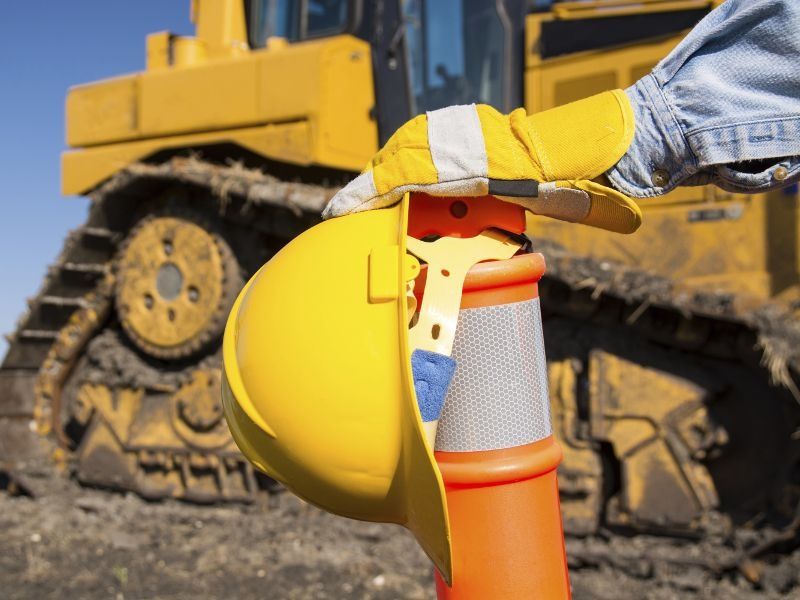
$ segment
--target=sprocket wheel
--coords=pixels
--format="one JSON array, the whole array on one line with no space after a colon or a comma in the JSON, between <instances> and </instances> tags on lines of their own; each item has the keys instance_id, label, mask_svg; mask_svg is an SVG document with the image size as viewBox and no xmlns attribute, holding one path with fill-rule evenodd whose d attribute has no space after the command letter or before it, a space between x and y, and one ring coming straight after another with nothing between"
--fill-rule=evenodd
<instances>
[{"instance_id":1,"label":"sprocket wheel","mask_svg":"<svg viewBox=\"0 0 800 600\"><path fill-rule=\"evenodd\" d=\"M159 359L177 359L186 358L204 349L222 333L227 315L243 282L238 263L232 251L221 235L202 217L193 212L170 210L146 216L135 226L123 245L116 264L117 278L115 301L119 319L127 335L140 350Z\"/></svg>"}]
</instances>

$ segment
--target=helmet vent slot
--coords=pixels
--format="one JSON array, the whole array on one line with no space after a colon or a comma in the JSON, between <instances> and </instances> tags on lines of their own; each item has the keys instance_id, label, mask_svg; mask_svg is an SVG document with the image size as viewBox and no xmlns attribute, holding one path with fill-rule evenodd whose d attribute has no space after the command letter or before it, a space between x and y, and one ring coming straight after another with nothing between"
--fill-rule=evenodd
<instances>
[{"instance_id":1,"label":"helmet vent slot","mask_svg":"<svg viewBox=\"0 0 800 600\"><path fill-rule=\"evenodd\" d=\"M463 218L467 215L468 209L468 205L463 201L459 200L452 203L450 207L450 212L453 217L457 219Z\"/></svg>"}]
</instances>

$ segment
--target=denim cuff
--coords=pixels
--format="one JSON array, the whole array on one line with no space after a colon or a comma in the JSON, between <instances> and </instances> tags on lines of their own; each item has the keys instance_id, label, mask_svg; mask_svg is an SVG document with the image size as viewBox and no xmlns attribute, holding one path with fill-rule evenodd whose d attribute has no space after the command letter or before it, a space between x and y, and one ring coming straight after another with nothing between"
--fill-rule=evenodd
<instances>
[{"instance_id":1,"label":"denim cuff","mask_svg":"<svg viewBox=\"0 0 800 600\"><path fill-rule=\"evenodd\" d=\"M628 196L642 198L658 196L675 188L681 181L698 173L697 161L664 97L661 89L652 74L648 74L625 91L631 103L635 118L635 133L630 148L615 166L606 173L613 186Z\"/></svg>"},{"instance_id":2,"label":"denim cuff","mask_svg":"<svg viewBox=\"0 0 800 600\"><path fill-rule=\"evenodd\" d=\"M679 185L698 185L713 184L730 192L749 193L765 191L789 185L800 180L800 116L737 122L721 126L694 129L685 135L668 101L664 91L651 73L626 90L632 105L636 121L634 138L628 151L607 174L613 186L631 197L644 198L665 194ZM759 173L744 172L736 169L737 163L771 158L776 157L774 162Z\"/></svg>"}]
</instances>

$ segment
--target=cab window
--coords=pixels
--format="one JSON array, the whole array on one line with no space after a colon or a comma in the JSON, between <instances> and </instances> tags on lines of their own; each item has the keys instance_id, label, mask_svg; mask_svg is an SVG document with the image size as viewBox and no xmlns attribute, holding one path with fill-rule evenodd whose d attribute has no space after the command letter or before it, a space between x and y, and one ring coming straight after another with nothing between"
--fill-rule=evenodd
<instances>
[{"instance_id":1,"label":"cab window","mask_svg":"<svg viewBox=\"0 0 800 600\"><path fill-rule=\"evenodd\" d=\"M306 20L306 37L314 37L335 34L344 30L347 23L348 3L344 0L308 0L306 5L307 7Z\"/></svg>"},{"instance_id":2,"label":"cab window","mask_svg":"<svg viewBox=\"0 0 800 600\"><path fill-rule=\"evenodd\" d=\"M481 102L503 109L507 75L505 66L508 60L507 45L509 34L495 3L481 0L404 0L402 5L409 74L412 90L411 99L412 115L450 105Z\"/></svg>"},{"instance_id":3,"label":"cab window","mask_svg":"<svg viewBox=\"0 0 800 600\"><path fill-rule=\"evenodd\" d=\"M247 5L248 25L251 47L264 47L269 37L282 37L291 42L318 37L333 35L346 30L349 16L349 0L250 0Z\"/></svg>"}]
</instances>

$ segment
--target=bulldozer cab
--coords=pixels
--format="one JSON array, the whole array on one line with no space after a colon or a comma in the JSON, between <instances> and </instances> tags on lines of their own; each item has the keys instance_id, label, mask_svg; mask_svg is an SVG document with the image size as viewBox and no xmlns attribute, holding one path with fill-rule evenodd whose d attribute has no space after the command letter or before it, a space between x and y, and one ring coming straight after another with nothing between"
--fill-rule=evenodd
<instances>
[{"instance_id":1,"label":"bulldozer cab","mask_svg":"<svg viewBox=\"0 0 800 600\"><path fill-rule=\"evenodd\" d=\"M408 0L386 1L346 0L244 0L249 44L252 49L268 48L346 34L368 41L371 47L375 101L373 116L377 121L380 144L384 143L402 123L415 115L455 104L486 103L506 113L522 105L535 112L614 87L623 87L647 72L663 54L664 47L638 53L644 56L626 72L622 77L582 73L571 82L531 81L530 72L548 72L550 63L571 62L574 57L583 66L594 62L586 55L609 48L662 39L687 30L713 7L713 2L649 0L645 3L622 0L602 0L576 2L505 0Z\"/></svg>"},{"instance_id":2,"label":"bulldozer cab","mask_svg":"<svg viewBox=\"0 0 800 600\"><path fill-rule=\"evenodd\" d=\"M396 2L365 2L361 0L249 0L244 4L250 48L267 48L345 34L349 34L369 42L372 48L373 72L376 101L374 115L377 119L380 142L384 143L402 123L415 115L447 106L474 102L488 104L507 112L522 104L520 73L524 32L525 2L516 0L487 3L481 0L404 0Z\"/></svg>"}]
</instances>

